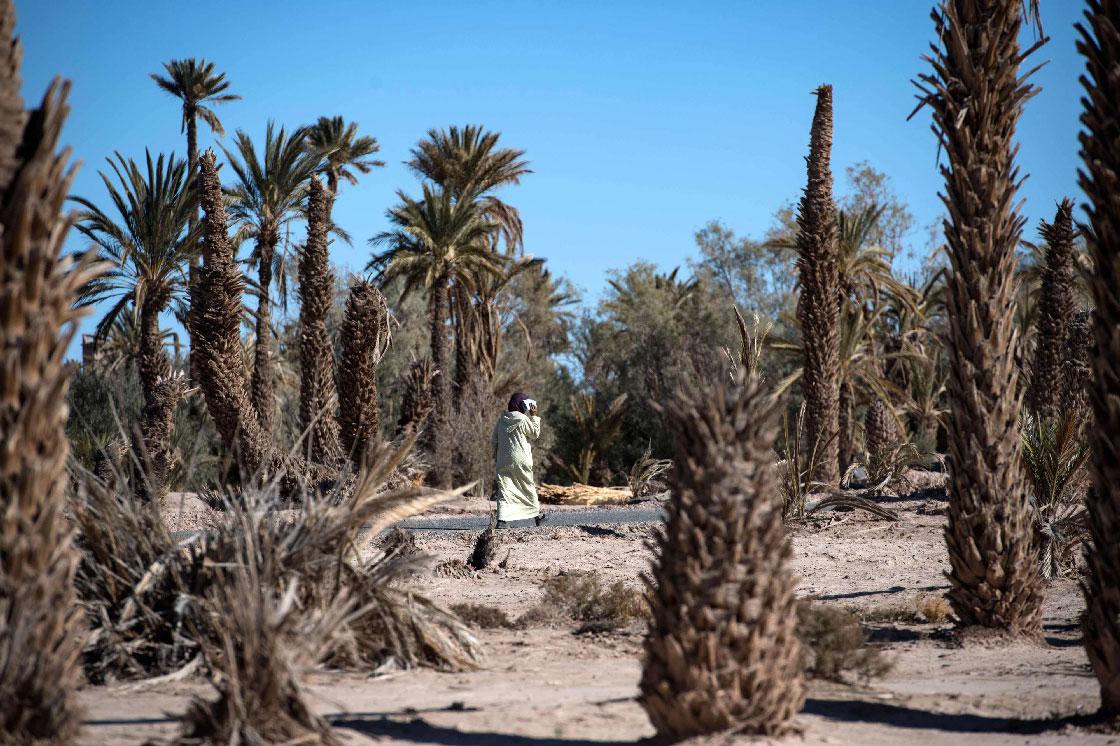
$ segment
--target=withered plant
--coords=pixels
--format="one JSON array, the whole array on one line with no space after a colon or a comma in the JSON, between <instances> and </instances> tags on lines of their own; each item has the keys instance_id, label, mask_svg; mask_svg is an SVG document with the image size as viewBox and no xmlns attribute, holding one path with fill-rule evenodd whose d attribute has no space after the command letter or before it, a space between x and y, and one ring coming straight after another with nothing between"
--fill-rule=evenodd
<instances>
[{"instance_id":1,"label":"withered plant","mask_svg":"<svg viewBox=\"0 0 1120 746\"><path fill-rule=\"evenodd\" d=\"M1018 46L1023 17L1023 0L948 0L932 13L937 39L926 58L933 70L919 76L921 105L932 109L933 129L949 162L941 168L946 183L943 198L948 214L944 227L951 269L946 282L949 369L948 398L949 505L946 538L951 567L949 599L961 623L1031 634L1039 629L1042 591L1033 532L1033 514L1022 468L1018 424L1020 405L1019 370L1014 353L1020 343L1015 319L1017 286L1014 264L1024 222L1015 197L1022 180L1015 162L1015 129L1025 103L1036 91L1019 68L1031 51Z\"/></svg>"},{"instance_id":2,"label":"withered plant","mask_svg":"<svg viewBox=\"0 0 1120 746\"><path fill-rule=\"evenodd\" d=\"M800 710L804 695L796 634L795 579L789 567L789 545L783 525L781 496L770 458L775 426L773 401L752 377L741 390L718 385L695 398L683 392L667 407L666 415L676 435L676 455L667 522L651 543L656 556L648 582L652 617L646 643L639 699L661 737L677 740L727 730L771 734L787 730L790 718Z\"/></svg>"},{"instance_id":3,"label":"withered plant","mask_svg":"<svg viewBox=\"0 0 1120 746\"><path fill-rule=\"evenodd\" d=\"M391 341L387 304L380 291L370 282L362 280L353 284L347 301L341 334L342 358L337 373L341 443L344 455L349 457L355 471L362 468L371 449L380 439L380 424L378 390L378 366Z\"/></svg>"},{"instance_id":4,"label":"withered plant","mask_svg":"<svg viewBox=\"0 0 1120 746\"><path fill-rule=\"evenodd\" d=\"M1088 0L1084 24L1079 24L1077 48L1086 60L1086 73L1080 78L1085 89L1080 139L1083 168L1078 182L1089 200L1085 207L1088 216L1087 241L1095 269L1088 283L1096 309L1093 324L1093 371L1089 396L1094 421L1089 431L1093 488L1086 503L1090 536L1086 551L1088 569L1083 584L1087 607L1084 625L1087 654L1101 686L1101 713L1113 717L1120 715L1120 540L1120 410L1120 259L1120 207L1117 203L1120 180L1120 0Z\"/></svg>"},{"instance_id":5,"label":"withered plant","mask_svg":"<svg viewBox=\"0 0 1120 746\"><path fill-rule=\"evenodd\" d=\"M1062 392L1066 384L1064 362L1069 345L1070 325L1077 311L1076 290L1076 232L1072 218L1073 204L1068 198L1059 203L1053 223L1041 223L1039 231L1045 243L1045 264L1041 272L1041 296L1039 302L1034 355L1028 399L1031 410L1039 417L1052 418L1059 416Z\"/></svg>"},{"instance_id":6,"label":"withered plant","mask_svg":"<svg viewBox=\"0 0 1120 746\"><path fill-rule=\"evenodd\" d=\"M68 83L52 82L37 110L25 111L20 93L21 43L14 37L15 15L11 1L0 0L0 213L0 744L67 743L76 735L82 721L75 691L80 683L81 616L76 607L72 582L76 558L71 545L71 530L64 515L65 467L70 445L65 435L68 377L63 359L75 329L77 291L99 271L84 262L74 265L60 256L72 219L60 214L75 173L67 168L68 152L58 153L60 133L68 112Z\"/></svg>"}]
</instances>

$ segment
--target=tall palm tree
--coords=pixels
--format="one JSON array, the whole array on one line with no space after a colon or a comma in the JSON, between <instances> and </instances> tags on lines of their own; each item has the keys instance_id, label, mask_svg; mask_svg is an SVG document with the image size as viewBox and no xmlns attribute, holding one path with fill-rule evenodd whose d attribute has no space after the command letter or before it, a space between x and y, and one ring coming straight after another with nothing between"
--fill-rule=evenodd
<instances>
[{"instance_id":1,"label":"tall palm tree","mask_svg":"<svg viewBox=\"0 0 1120 746\"><path fill-rule=\"evenodd\" d=\"M170 422L182 392L180 383L172 378L171 362L165 350L158 318L165 310L176 305L181 313L188 285L187 267L198 251L199 226L190 227L198 199L185 162L160 154L155 160L148 151L144 168L119 154L108 161L116 182L106 173L100 173L113 207L108 213L81 196L73 199L84 208L77 229L94 243L102 259L112 264L113 268L84 287L80 303L90 305L111 299L113 303L97 327L97 335L103 338L131 304L138 310L140 331L138 367L144 400L141 428L144 438L140 451L146 460L145 490L155 497L161 497L167 490L166 480L171 458Z\"/></svg>"},{"instance_id":2,"label":"tall palm tree","mask_svg":"<svg viewBox=\"0 0 1120 746\"><path fill-rule=\"evenodd\" d=\"M510 148L498 148L500 133L487 131L477 124L462 127L452 126L445 130L431 129L412 151L412 158L405 163L418 175L438 185L449 193L453 201L467 199L477 201L482 211L502 233L510 247L520 247L523 240L523 230L519 212L491 193L504 186L520 184L520 177L532 173L523 157L526 151Z\"/></svg>"},{"instance_id":3,"label":"tall palm tree","mask_svg":"<svg viewBox=\"0 0 1120 746\"><path fill-rule=\"evenodd\" d=\"M806 430L810 448L820 447L820 466L813 478L825 484L836 485L839 481L838 443L840 378L839 371L839 294L837 224L836 207L832 192L833 180L830 165L832 138L832 87L823 85L816 90L817 102L811 130L807 185L798 209L797 222L798 269L800 290L797 305L797 317L802 335L804 370L802 383L806 404Z\"/></svg>"},{"instance_id":4,"label":"tall palm tree","mask_svg":"<svg viewBox=\"0 0 1120 746\"><path fill-rule=\"evenodd\" d=\"M436 374L433 383L433 410L428 431L428 446L437 455L446 447L445 427L451 407L450 375L447 351L446 323L449 313L450 286L454 282L471 288L479 275L500 273L501 268L490 246L493 224L472 200L453 200L451 191L434 188L425 182L422 199L416 200L398 191L399 205L389 210L387 215L395 229L378 234L371 241L372 246L385 246L386 250L373 258L368 268L378 270L378 279L383 284L399 277L405 281L403 295L422 287L428 291L430 307L431 355ZM432 476L436 486L446 485L447 475L437 467Z\"/></svg>"},{"instance_id":5,"label":"tall palm tree","mask_svg":"<svg viewBox=\"0 0 1120 746\"><path fill-rule=\"evenodd\" d=\"M249 260L257 266L257 288L256 337L251 397L260 425L265 432L274 432L277 414L274 393L274 364L272 352L271 295L274 262L283 227L302 215L302 205L307 193L309 179L319 164L318 159L308 156L304 146L306 132L302 127L290 133L268 122L263 150L258 154L249 135L239 129L235 135L235 153L222 147L238 181L228 190L232 200L230 216L241 223L235 242L250 239L256 243Z\"/></svg>"},{"instance_id":6,"label":"tall palm tree","mask_svg":"<svg viewBox=\"0 0 1120 746\"><path fill-rule=\"evenodd\" d=\"M328 117L324 116L306 128L306 145L309 151L322 159L318 170L326 177L328 188L332 196L337 196L340 183L342 179L353 185L358 181L353 171L367 175L373 168L386 166L384 161L368 158L381 150L376 137L359 135L357 122L345 122L342 116Z\"/></svg>"},{"instance_id":7,"label":"tall palm tree","mask_svg":"<svg viewBox=\"0 0 1120 746\"><path fill-rule=\"evenodd\" d=\"M1116 124L1120 121L1120 80L1115 73L1120 63L1120 0L1089 0L1085 24L1079 24L1078 50L1086 59L1086 72L1081 78L1085 91L1080 140L1084 168L1080 173L1080 186L1088 198L1087 238L1095 269L1089 282L1096 309L1092 325L1096 345L1089 398L1097 426L1090 428L1091 468L1094 485L1086 501L1091 541L1087 543L1087 572L1083 586L1087 607L1083 631L1088 657L1100 684L1101 711L1112 718L1120 715L1120 541L1120 416L1120 333L1120 211L1116 203L1116 181L1120 166Z\"/></svg>"},{"instance_id":8,"label":"tall palm tree","mask_svg":"<svg viewBox=\"0 0 1120 746\"><path fill-rule=\"evenodd\" d=\"M186 133L188 173L192 179L197 173L198 154L197 137L197 124L200 119L219 137L224 137L224 127L212 106L237 100L242 97L228 92L231 85L223 73L216 72L215 64L204 59L172 59L163 65L165 74L151 73L150 78L163 90L181 101L181 131ZM191 259L191 285L193 286L199 260L197 256ZM190 227L193 232L198 221L197 209L191 217Z\"/></svg>"},{"instance_id":9,"label":"tall palm tree","mask_svg":"<svg viewBox=\"0 0 1120 746\"><path fill-rule=\"evenodd\" d=\"M1021 460L1019 375L1014 354L1016 343L1015 302L1017 292L1014 261L1025 221L1015 206L1020 180L1015 162L1014 132L1025 103L1035 91L1020 73L1020 65L1030 52L1018 46L1024 11L1021 0L947 0L933 15L938 44L928 58L933 70L919 77L922 104L931 107L934 129L947 156L944 199L949 215L944 224L951 269L947 279L949 379L947 388L949 411L947 426L950 463L950 499L946 537L951 567L949 600L961 624L1000 628L1013 633L1030 633L1039 629L1042 594L1029 493Z\"/></svg>"}]
</instances>

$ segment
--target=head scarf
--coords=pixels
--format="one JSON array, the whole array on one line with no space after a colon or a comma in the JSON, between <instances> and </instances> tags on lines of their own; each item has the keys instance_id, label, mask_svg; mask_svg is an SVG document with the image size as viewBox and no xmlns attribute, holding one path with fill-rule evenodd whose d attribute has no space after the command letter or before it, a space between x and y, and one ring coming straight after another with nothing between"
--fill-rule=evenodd
<instances>
[{"instance_id":1,"label":"head scarf","mask_svg":"<svg viewBox=\"0 0 1120 746\"><path fill-rule=\"evenodd\" d=\"M511 397L507 406L507 411L522 413L522 405L529 397L525 394L520 392L516 392Z\"/></svg>"}]
</instances>

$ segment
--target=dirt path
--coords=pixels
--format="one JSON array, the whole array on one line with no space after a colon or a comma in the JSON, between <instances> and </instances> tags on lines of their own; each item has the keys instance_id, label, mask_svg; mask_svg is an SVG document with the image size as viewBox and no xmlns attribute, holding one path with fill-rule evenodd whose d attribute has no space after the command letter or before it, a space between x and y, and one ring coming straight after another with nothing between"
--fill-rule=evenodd
<instances>
[{"instance_id":1,"label":"dirt path","mask_svg":"<svg viewBox=\"0 0 1120 746\"><path fill-rule=\"evenodd\" d=\"M794 531L795 566L802 579L800 593L865 614L869 637L894 662L890 673L865 685L813 681L799 724L805 734L782 741L792 744L1058 744L1118 744L1120 738L1055 724L1053 718L1097 709L1097 686L1082 650L1077 618L1083 606L1075 581L1062 579L1047 588L1042 639L1008 643L973 634L957 635L948 624L921 623L913 612L921 601L944 593L943 498L893 501L904 520L894 525L850 514ZM636 626L612 634L575 634L571 625L559 629L478 630L488 655L484 670L461 674L414 671L373 678L353 674L314 672L308 679L317 704L348 743L537 746L631 744L654 733L635 698L640 670L641 629ZM644 544L652 525L633 523L612 526L557 527L505 532L501 556L509 555L506 569L465 578L421 577L417 588L447 604L466 602L492 605L514 618L538 602L541 581L562 571L595 570L606 580L637 584L650 559ZM137 691L125 685L87 688L82 694L89 716L81 744L137 744L175 731L167 713L181 712L190 695L211 696L206 685L190 681ZM418 544L437 560L466 557L474 538L472 531L417 533Z\"/></svg>"}]
</instances>

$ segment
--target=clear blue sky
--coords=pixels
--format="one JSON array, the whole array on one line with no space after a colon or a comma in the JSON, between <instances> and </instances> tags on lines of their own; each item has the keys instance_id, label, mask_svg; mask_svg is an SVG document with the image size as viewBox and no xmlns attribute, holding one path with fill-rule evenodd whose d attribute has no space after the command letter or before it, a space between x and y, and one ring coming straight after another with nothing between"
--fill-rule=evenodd
<instances>
[{"instance_id":1,"label":"clear blue sky","mask_svg":"<svg viewBox=\"0 0 1120 746\"><path fill-rule=\"evenodd\" d=\"M523 211L528 252L545 258L594 300L604 285L606 271L645 257L669 269L694 254L693 231L719 218L741 233L759 236L768 228L773 211L802 188L814 86L826 81L835 85L835 170L864 159L887 172L918 218L912 243L925 246L925 228L939 213L936 148L927 113L906 122L915 100L911 78L928 68L920 59L933 36L927 0L766 0L727 2L397 2L153 2L146 0L23 0L16 26L25 46L24 95L36 100L55 73L74 80L73 109L64 137L83 164L74 192L99 200L105 195L96 173L114 150L142 159L145 146L185 155L178 105L147 78L171 57L206 57L225 70L241 100L219 109L228 133L240 127L261 141L268 118L290 127L340 113L380 140L386 167L343 189L335 217L354 237L354 246L333 245L333 261L358 270L370 256L365 239L381 230L396 189L416 190L416 181L400 163L428 128L478 122L501 132L504 143L526 149L535 172L504 196ZM1055 201L1076 191L1080 61L1072 42L1082 3L1061 0L1043 3L1045 30L1053 39L1036 58L1051 60L1035 79L1044 91L1030 103L1020 126L1020 166L1030 176L1023 191L1031 239L1039 217L1052 217ZM200 144L207 147L214 138L200 126Z\"/></svg>"}]
</instances>

